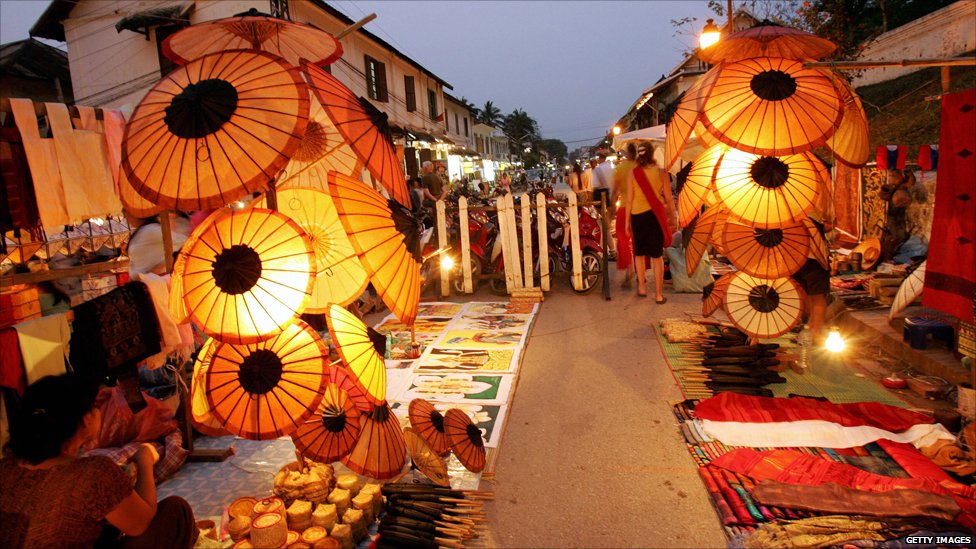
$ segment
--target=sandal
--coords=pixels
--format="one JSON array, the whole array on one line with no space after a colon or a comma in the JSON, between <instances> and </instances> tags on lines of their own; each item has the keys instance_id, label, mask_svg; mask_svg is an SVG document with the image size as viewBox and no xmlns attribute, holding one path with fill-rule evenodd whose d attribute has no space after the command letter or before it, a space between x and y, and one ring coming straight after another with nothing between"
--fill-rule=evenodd
<instances>
[{"instance_id":1,"label":"sandal","mask_svg":"<svg viewBox=\"0 0 976 549\"><path fill-rule=\"evenodd\" d=\"M655 300L657 304L662 305L660 304L664 304L667 302L667 298L665 297L660 297L662 298L658 299Z\"/></svg>"}]
</instances>

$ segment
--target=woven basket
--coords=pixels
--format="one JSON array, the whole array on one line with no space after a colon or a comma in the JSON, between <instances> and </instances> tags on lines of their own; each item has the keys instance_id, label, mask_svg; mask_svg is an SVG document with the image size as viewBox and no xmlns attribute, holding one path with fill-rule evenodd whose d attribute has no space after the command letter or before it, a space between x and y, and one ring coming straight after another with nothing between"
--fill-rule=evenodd
<instances>
[{"instance_id":1,"label":"woven basket","mask_svg":"<svg viewBox=\"0 0 976 549\"><path fill-rule=\"evenodd\" d=\"M314 462L306 461L304 467L300 467L297 461L284 465L275 476L273 492L277 496L283 499L288 507L296 498L317 503L325 501L335 485L334 471L331 465Z\"/></svg>"}]
</instances>

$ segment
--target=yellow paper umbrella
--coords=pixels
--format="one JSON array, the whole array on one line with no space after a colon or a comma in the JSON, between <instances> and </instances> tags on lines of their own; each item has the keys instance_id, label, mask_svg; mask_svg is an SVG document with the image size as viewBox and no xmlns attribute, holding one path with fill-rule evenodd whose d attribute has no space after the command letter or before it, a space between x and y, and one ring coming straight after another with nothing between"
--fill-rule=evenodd
<instances>
[{"instance_id":1,"label":"yellow paper umbrella","mask_svg":"<svg viewBox=\"0 0 976 549\"><path fill-rule=\"evenodd\" d=\"M387 379L384 359L376 350L369 336L366 326L356 316L339 306L331 305L326 317L331 338L343 362L361 386L372 404L379 405L386 402L386 387Z\"/></svg>"},{"instance_id":2,"label":"yellow paper umbrella","mask_svg":"<svg viewBox=\"0 0 976 549\"><path fill-rule=\"evenodd\" d=\"M406 325L412 325L416 317L420 294L420 265L421 261L420 240L421 225L410 212L394 201L383 198L380 194L355 179L333 172L329 176L329 188L340 219L361 262L379 295L395 316Z\"/></svg>"},{"instance_id":3,"label":"yellow paper umbrella","mask_svg":"<svg viewBox=\"0 0 976 549\"><path fill-rule=\"evenodd\" d=\"M387 404L375 407L373 413L360 415L361 433L353 451L342 459L342 463L357 473L377 479L389 479L400 473L406 462L406 449L402 431L399 421Z\"/></svg>"},{"instance_id":4,"label":"yellow paper umbrella","mask_svg":"<svg viewBox=\"0 0 976 549\"><path fill-rule=\"evenodd\" d=\"M290 217L303 229L310 239L315 256L314 269L316 274L313 292L304 312L315 313L326 313L330 304L335 303L345 306L355 300L365 289L368 283L366 273L340 222L331 197L324 191L308 188L286 188L277 191L278 211ZM263 197L256 205L263 207L266 203Z\"/></svg>"},{"instance_id":5,"label":"yellow paper umbrella","mask_svg":"<svg viewBox=\"0 0 976 549\"><path fill-rule=\"evenodd\" d=\"M728 221L723 232L723 241L727 256L738 269L756 277L769 279L789 276L798 270L806 262L810 240L809 233L803 222L790 223L777 228L760 229L734 221Z\"/></svg>"},{"instance_id":6,"label":"yellow paper umbrella","mask_svg":"<svg viewBox=\"0 0 976 549\"><path fill-rule=\"evenodd\" d=\"M828 180L828 175L822 162L812 152L778 157L757 155L730 149L721 159L715 173L715 189L718 197L728 210L730 215L748 224L763 228L777 227L787 223L801 220L812 207L823 182Z\"/></svg>"},{"instance_id":7,"label":"yellow paper umbrella","mask_svg":"<svg viewBox=\"0 0 976 549\"><path fill-rule=\"evenodd\" d=\"M323 398L317 409L291 436L296 447L307 456L322 463L330 463L338 460L350 453L360 435L360 414L349 394L334 383L328 383L325 389Z\"/></svg>"},{"instance_id":8,"label":"yellow paper umbrella","mask_svg":"<svg viewBox=\"0 0 976 549\"><path fill-rule=\"evenodd\" d=\"M844 78L838 78L837 82L844 95L844 114L837 129L827 141L826 146L832 150L839 161L853 168L859 168L866 164L870 157L870 144L867 118L859 96Z\"/></svg>"},{"instance_id":9,"label":"yellow paper umbrella","mask_svg":"<svg viewBox=\"0 0 976 549\"><path fill-rule=\"evenodd\" d=\"M187 211L219 207L266 188L297 149L305 132L309 108L308 88L297 71L279 57L255 50L232 50L203 56L174 71L154 86L138 105L127 125L122 147L122 165L126 177L135 190L149 202L165 208Z\"/></svg>"},{"instance_id":10,"label":"yellow paper umbrella","mask_svg":"<svg viewBox=\"0 0 976 549\"><path fill-rule=\"evenodd\" d=\"M359 176L363 167L362 162L330 120L314 95L310 92L310 111L308 124L300 145L278 176L277 188L313 188L328 193L328 172L335 171L355 178Z\"/></svg>"},{"instance_id":11,"label":"yellow paper umbrella","mask_svg":"<svg viewBox=\"0 0 976 549\"><path fill-rule=\"evenodd\" d=\"M736 32L722 39L717 43L698 52L698 57L709 64L728 63L759 57L775 57L800 60L815 60L825 58L836 50L836 46L833 42L804 31L767 22L764 22L751 28Z\"/></svg>"},{"instance_id":12,"label":"yellow paper umbrella","mask_svg":"<svg viewBox=\"0 0 976 549\"><path fill-rule=\"evenodd\" d=\"M820 70L804 68L802 62L778 58L755 58L732 63L725 63L712 70L718 71L712 91L704 105L701 121L705 128L721 142L744 151L766 155L786 155L810 150L825 143L840 123L843 110L842 97L833 82L833 77Z\"/></svg>"},{"instance_id":13,"label":"yellow paper umbrella","mask_svg":"<svg viewBox=\"0 0 976 549\"><path fill-rule=\"evenodd\" d=\"M314 261L314 255L307 237L296 223L283 214L266 209L252 208L221 215L213 221L186 252L182 275L186 308L194 321L208 334L224 342L240 344L257 342L277 335L301 313L309 299L314 279L311 269Z\"/></svg>"},{"instance_id":14,"label":"yellow paper umbrella","mask_svg":"<svg viewBox=\"0 0 976 549\"><path fill-rule=\"evenodd\" d=\"M718 74L717 70L713 69L704 75L687 90L679 103L673 116L666 129L664 159L664 168L668 171L679 157L693 131L698 135L700 141L706 131L699 131L699 128L704 129L699 123L702 110L713 89Z\"/></svg>"},{"instance_id":15,"label":"yellow paper umbrella","mask_svg":"<svg viewBox=\"0 0 976 549\"><path fill-rule=\"evenodd\" d=\"M320 66L330 64L342 56L342 46L332 35L310 25L277 18L260 12L253 8L247 12L239 13L232 17L199 23L183 29L167 37L162 46L162 53L175 63L183 65L206 54L235 49L248 49L261 50L281 57L296 67L302 59L308 59Z\"/></svg>"},{"instance_id":16,"label":"yellow paper umbrella","mask_svg":"<svg viewBox=\"0 0 976 549\"><path fill-rule=\"evenodd\" d=\"M702 205L711 205L715 200L712 195L714 172L722 156L729 147L719 143L709 148L693 161L679 196L678 205L679 221L682 227L686 226L699 214Z\"/></svg>"},{"instance_id":17,"label":"yellow paper umbrella","mask_svg":"<svg viewBox=\"0 0 976 549\"><path fill-rule=\"evenodd\" d=\"M268 440L293 433L315 411L321 401L328 376L327 371L328 349L316 332L299 319L278 335L266 341L245 345L218 343L214 349L207 377L207 397L214 415L229 432L254 440Z\"/></svg>"},{"instance_id":18,"label":"yellow paper umbrella","mask_svg":"<svg viewBox=\"0 0 976 549\"><path fill-rule=\"evenodd\" d=\"M403 430L406 446L414 466L438 486L450 486L447 468L443 458L430 447L425 439L412 428L408 427Z\"/></svg>"},{"instance_id":19,"label":"yellow paper umbrella","mask_svg":"<svg viewBox=\"0 0 976 549\"><path fill-rule=\"evenodd\" d=\"M716 224L723 209L720 205L708 209L697 217L688 242L685 244L686 268L688 272L688 276L692 276L712 239Z\"/></svg>"},{"instance_id":20,"label":"yellow paper umbrella","mask_svg":"<svg viewBox=\"0 0 976 549\"><path fill-rule=\"evenodd\" d=\"M829 269L829 252L827 242L823 235L813 222L809 218L805 218L802 224L806 227L810 240L810 251L814 259L825 269Z\"/></svg>"},{"instance_id":21,"label":"yellow paper umbrella","mask_svg":"<svg viewBox=\"0 0 976 549\"><path fill-rule=\"evenodd\" d=\"M733 277L726 292L725 303L728 316L735 326L752 337L761 338L771 338L779 336L793 328L800 320L804 296L801 290L791 278L763 279L753 277L743 272L737 272Z\"/></svg>"},{"instance_id":22,"label":"yellow paper umbrella","mask_svg":"<svg viewBox=\"0 0 976 549\"><path fill-rule=\"evenodd\" d=\"M718 308L724 304L725 296L734 273L727 273L714 281L705 286L703 290L702 305L702 315L709 318Z\"/></svg>"},{"instance_id":23,"label":"yellow paper umbrella","mask_svg":"<svg viewBox=\"0 0 976 549\"><path fill-rule=\"evenodd\" d=\"M190 405L193 428L208 436L223 436L229 434L219 420L215 418L208 402L207 397L206 381L214 349L218 342L212 338L208 338L198 352L198 357L194 364L191 381L190 398Z\"/></svg>"}]
</instances>

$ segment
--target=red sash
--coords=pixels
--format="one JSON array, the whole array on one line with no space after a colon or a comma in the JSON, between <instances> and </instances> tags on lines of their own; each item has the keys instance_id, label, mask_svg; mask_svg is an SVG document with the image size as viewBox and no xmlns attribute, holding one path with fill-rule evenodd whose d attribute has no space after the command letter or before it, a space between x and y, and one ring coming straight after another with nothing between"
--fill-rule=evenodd
<instances>
[{"instance_id":1,"label":"red sash","mask_svg":"<svg viewBox=\"0 0 976 549\"><path fill-rule=\"evenodd\" d=\"M664 247L670 247L672 240L672 234L668 227L665 208L658 196L654 193L643 169L639 166L632 171L641 190L647 199L661 229L664 239Z\"/></svg>"}]
</instances>

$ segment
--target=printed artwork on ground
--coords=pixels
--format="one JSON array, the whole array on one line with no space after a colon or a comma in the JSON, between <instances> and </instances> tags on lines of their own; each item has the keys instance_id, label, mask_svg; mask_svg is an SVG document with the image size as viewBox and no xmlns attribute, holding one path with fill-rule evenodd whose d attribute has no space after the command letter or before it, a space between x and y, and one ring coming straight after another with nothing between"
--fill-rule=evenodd
<instances>
[{"instance_id":1,"label":"printed artwork on ground","mask_svg":"<svg viewBox=\"0 0 976 549\"><path fill-rule=\"evenodd\" d=\"M479 330L492 330L525 331L531 321L532 317L527 315L504 315L500 314L496 315L465 313L462 317L451 326L458 329Z\"/></svg>"},{"instance_id":2,"label":"printed artwork on ground","mask_svg":"<svg viewBox=\"0 0 976 549\"><path fill-rule=\"evenodd\" d=\"M410 331L389 332L390 340L388 343L388 348L391 360L414 360L420 357L411 355L412 349L412 342L415 341L420 344L420 349L424 349L438 339L440 334L417 332L412 339Z\"/></svg>"},{"instance_id":3,"label":"printed artwork on ground","mask_svg":"<svg viewBox=\"0 0 976 549\"><path fill-rule=\"evenodd\" d=\"M422 303L418 305L417 317L452 317L457 316L462 310L465 305L460 303L438 302L433 302L429 303Z\"/></svg>"},{"instance_id":4,"label":"printed artwork on ground","mask_svg":"<svg viewBox=\"0 0 976 549\"><path fill-rule=\"evenodd\" d=\"M489 314L493 315L502 314L535 314L538 304L532 303L519 303L497 302L477 302L469 304L466 312L473 314Z\"/></svg>"},{"instance_id":5,"label":"printed artwork on ground","mask_svg":"<svg viewBox=\"0 0 976 549\"><path fill-rule=\"evenodd\" d=\"M512 384L512 375L429 374L414 375L406 391L391 400L408 402L416 397L439 402L470 402L503 404L507 402Z\"/></svg>"},{"instance_id":6,"label":"printed artwork on ground","mask_svg":"<svg viewBox=\"0 0 976 549\"><path fill-rule=\"evenodd\" d=\"M414 331L420 333L436 333L444 331L452 321L454 317L432 317L430 318L417 318L413 327ZM411 327L403 323L392 315L374 329L382 333L405 331L409 332Z\"/></svg>"},{"instance_id":7,"label":"printed artwork on ground","mask_svg":"<svg viewBox=\"0 0 976 549\"><path fill-rule=\"evenodd\" d=\"M448 330L437 343L438 347L457 348L489 349L496 348L513 348L519 346L522 342L523 334L518 332L491 330Z\"/></svg>"},{"instance_id":8,"label":"printed artwork on ground","mask_svg":"<svg viewBox=\"0 0 976 549\"><path fill-rule=\"evenodd\" d=\"M496 373L513 373L518 363L512 359L516 357L516 352L512 350L463 349L432 347L428 348L413 368L418 372L474 371Z\"/></svg>"}]
</instances>

